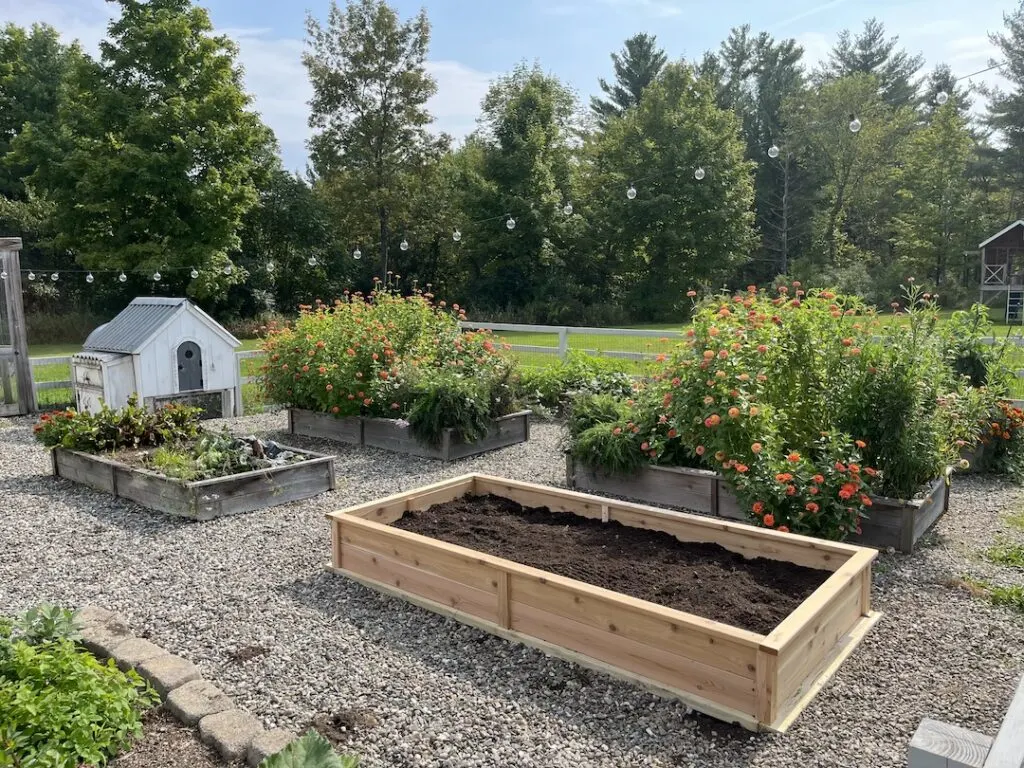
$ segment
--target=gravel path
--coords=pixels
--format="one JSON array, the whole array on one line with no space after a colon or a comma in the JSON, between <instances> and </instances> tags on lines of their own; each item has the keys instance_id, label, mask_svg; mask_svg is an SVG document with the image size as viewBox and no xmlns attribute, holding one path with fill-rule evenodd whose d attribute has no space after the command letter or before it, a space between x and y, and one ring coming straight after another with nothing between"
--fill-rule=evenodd
<instances>
[{"instance_id":1,"label":"gravel path","mask_svg":"<svg viewBox=\"0 0 1024 768\"><path fill-rule=\"evenodd\" d=\"M51 477L48 455L32 441L29 419L0 419L0 612L20 611L44 599L70 605L94 602L124 613L135 630L196 662L204 673L270 726L304 727L316 713L338 714L366 768L462 766L712 766L904 766L909 739L922 717L931 716L993 734L1024 666L1024 616L986 604L951 581L966 574L1010 584L1021 574L986 564L977 553L1004 535L1024 541L1024 531L1010 526L1003 514L1024 509L1023 491L988 478L956 478L951 507L929 545L913 556L883 555L876 566L875 603L886 615L786 736L756 735L687 713L685 707L452 622L323 572L330 550L324 512L472 470L555 484L565 479L557 426L540 424L531 429L531 442L452 465L291 437L289 443L338 454L338 491L309 501L201 524L179 521ZM267 414L230 422L236 432L274 433L285 429L284 414Z\"/></svg>"}]
</instances>

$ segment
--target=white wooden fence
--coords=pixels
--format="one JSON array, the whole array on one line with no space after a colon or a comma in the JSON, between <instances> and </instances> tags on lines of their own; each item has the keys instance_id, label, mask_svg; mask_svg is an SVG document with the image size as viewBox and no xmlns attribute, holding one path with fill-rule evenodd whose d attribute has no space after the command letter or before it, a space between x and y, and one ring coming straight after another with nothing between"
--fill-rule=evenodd
<instances>
[{"instance_id":1,"label":"white wooden fence","mask_svg":"<svg viewBox=\"0 0 1024 768\"><path fill-rule=\"evenodd\" d=\"M503 323L464 322L459 324L464 330L487 329L499 334L506 333L525 333L554 335L558 342L552 345L511 343L511 349L515 352L555 356L563 361L571 350L594 356L632 360L654 360L658 353L653 342L660 339L677 340L685 337L680 331L600 328ZM42 410L49 406L73 401L73 383L70 378L71 356L32 357L33 387L38 407ZM239 367L240 384L235 393L236 415L242 415L242 387L258 382L259 377L242 375L243 361L263 357L260 350L237 351L235 364ZM35 372L38 368L56 365L67 366L68 379L41 381ZM616 337L615 348L609 349L588 346L588 337ZM1024 336L1009 336L1009 342L1024 347ZM48 392L64 392L68 394L62 398L49 397ZM1016 371L1017 378L1024 379L1024 369ZM997 339L991 337L983 340L987 343L996 343Z\"/></svg>"}]
</instances>

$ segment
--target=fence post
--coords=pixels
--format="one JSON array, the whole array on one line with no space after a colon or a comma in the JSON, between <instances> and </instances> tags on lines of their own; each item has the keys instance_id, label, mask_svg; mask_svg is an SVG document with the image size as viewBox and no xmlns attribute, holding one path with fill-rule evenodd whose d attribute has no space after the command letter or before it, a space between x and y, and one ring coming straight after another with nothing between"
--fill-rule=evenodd
<instances>
[{"instance_id":1,"label":"fence post","mask_svg":"<svg viewBox=\"0 0 1024 768\"><path fill-rule=\"evenodd\" d=\"M568 349L568 342L569 328L564 326L559 329L558 337L559 335L558 355L561 360L566 360Z\"/></svg>"},{"instance_id":2,"label":"fence post","mask_svg":"<svg viewBox=\"0 0 1024 768\"><path fill-rule=\"evenodd\" d=\"M236 385L234 388L234 416L239 417L244 416L243 389L242 364L242 357L240 353L236 351L235 354L236 380Z\"/></svg>"}]
</instances>

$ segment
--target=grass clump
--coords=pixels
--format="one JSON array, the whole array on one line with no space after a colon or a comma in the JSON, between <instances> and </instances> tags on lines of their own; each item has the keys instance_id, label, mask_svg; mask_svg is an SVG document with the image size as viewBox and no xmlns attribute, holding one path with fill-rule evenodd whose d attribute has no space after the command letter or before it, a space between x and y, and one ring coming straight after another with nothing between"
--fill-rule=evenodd
<instances>
[{"instance_id":1,"label":"grass clump","mask_svg":"<svg viewBox=\"0 0 1024 768\"><path fill-rule=\"evenodd\" d=\"M999 565L1017 568L1024 568L1024 545L1007 542L1002 542L986 550L985 557L989 562Z\"/></svg>"}]
</instances>

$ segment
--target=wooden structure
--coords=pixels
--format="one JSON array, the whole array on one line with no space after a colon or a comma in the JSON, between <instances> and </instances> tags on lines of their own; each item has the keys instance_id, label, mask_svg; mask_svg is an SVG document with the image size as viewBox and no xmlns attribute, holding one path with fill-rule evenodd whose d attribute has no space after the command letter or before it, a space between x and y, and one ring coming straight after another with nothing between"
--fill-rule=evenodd
<instances>
[{"instance_id":1,"label":"wooden structure","mask_svg":"<svg viewBox=\"0 0 1024 768\"><path fill-rule=\"evenodd\" d=\"M27 333L23 308L20 263L21 238L9 237L0 237L0 417L25 414L35 411L35 400L32 382L31 364L28 356Z\"/></svg>"},{"instance_id":2,"label":"wooden structure","mask_svg":"<svg viewBox=\"0 0 1024 768\"><path fill-rule=\"evenodd\" d=\"M413 435L407 421L393 419L358 417L335 417L330 414L291 408L289 413L289 433L298 435L327 439L349 444L381 449L427 458L448 461L476 455L529 440L530 411L523 411L496 418L488 434L479 440L469 443L457 439L450 428L444 431L441 445L437 447L420 442Z\"/></svg>"},{"instance_id":3,"label":"wooden structure","mask_svg":"<svg viewBox=\"0 0 1024 768\"><path fill-rule=\"evenodd\" d=\"M752 729L785 731L880 616L870 607L872 550L632 504L536 484L471 474L328 514L332 535L332 570L371 587L513 641L537 647L547 653L643 685L660 694L681 699L705 714ZM748 557L764 557L833 572L828 580L766 636L389 526L410 510L421 510L469 494L494 494L530 506L668 533L682 541L711 542Z\"/></svg>"},{"instance_id":4,"label":"wooden structure","mask_svg":"<svg viewBox=\"0 0 1024 768\"><path fill-rule=\"evenodd\" d=\"M335 489L334 457L280 446L308 457L300 462L206 480L186 481L168 477L146 469L129 466L108 457L54 447L51 455L54 475L133 501L144 507L173 515L204 521L223 516L247 512L308 498Z\"/></svg>"},{"instance_id":5,"label":"wooden structure","mask_svg":"<svg viewBox=\"0 0 1024 768\"><path fill-rule=\"evenodd\" d=\"M1024 768L1024 677L1022 677L997 734L994 738L953 725L930 719L923 720L914 735L909 748L908 768Z\"/></svg>"},{"instance_id":6,"label":"wooden structure","mask_svg":"<svg viewBox=\"0 0 1024 768\"><path fill-rule=\"evenodd\" d=\"M1024 220L1018 220L979 244L981 263L981 271L980 302L990 306L1005 299L1005 318L1007 322L1024 322Z\"/></svg>"},{"instance_id":7,"label":"wooden structure","mask_svg":"<svg viewBox=\"0 0 1024 768\"><path fill-rule=\"evenodd\" d=\"M202 406L212 399L210 416L232 416L241 410L241 384L234 351L241 343L207 314L184 298L141 297L135 299L109 323L99 326L87 338L82 351L72 358L72 376L78 410L96 412L103 401L112 408L122 407L134 393L151 408L172 400L181 400Z\"/></svg>"},{"instance_id":8,"label":"wooden structure","mask_svg":"<svg viewBox=\"0 0 1024 768\"><path fill-rule=\"evenodd\" d=\"M643 466L629 475L611 474L580 464L568 453L566 459L566 480L570 488L631 498L647 503L686 509L745 522L749 518L723 477L708 470L674 467ZM947 475L932 482L923 498L906 501L872 495L873 504L861 522L862 534L850 534L851 543L883 549L891 547L908 554L946 511L949 503L949 469Z\"/></svg>"}]
</instances>

